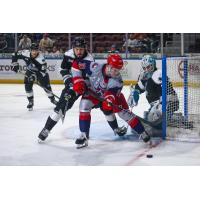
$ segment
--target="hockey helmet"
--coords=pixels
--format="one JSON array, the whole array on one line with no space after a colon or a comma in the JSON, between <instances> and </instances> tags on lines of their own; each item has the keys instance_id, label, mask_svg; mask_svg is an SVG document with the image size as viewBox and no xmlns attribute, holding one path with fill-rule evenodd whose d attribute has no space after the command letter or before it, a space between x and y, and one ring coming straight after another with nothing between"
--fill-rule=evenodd
<instances>
[{"instance_id":1,"label":"hockey helmet","mask_svg":"<svg viewBox=\"0 0 200 200\"><path fill-rule=\"evenodd\" d=\"M31 46L31 48L29 49L34 50L38 50L39 48L38 44L34 43L32 43Z\"/></svg>"},{"instance_id":2,"label":"hockey helmet","mask_svg":"<svg viewBox=\"0 0 200 200\"><path fill-rule=\"evenodd\" d=\"M141 65L144 71L149 71L150 72L155 70L156 68L156 62L154 57L150 55L144 55L141 62Z\"/></svg>"},{"instance_id":3,"label":"hockey helmet","mask_svg":"<svg viewBox=\"0 0 200 200\"><path fill-rule=\"evenodd\" d=\"M107 64L109 65L113 68L115 68L121 70L123 66L123 61L120 55L118 54L110 54L107 59Z\"/></svg>"},{"instance_id":4,"label":"hockey helmet","mask_svg":"<svg viewBox=\"0 0 200 200\"><path fill-rule=\"evenodd\" d=\"M72 43L72 47L75 48L75 47L86 48L86 42L84 38L82 37L75 37L74 41Z\"/></svg>"},{"instance_id":5,"label":"hockey helmet","mask_svg":"<svg viewBox=\"0 0 200 200\"><path fill-rule=\"evenodd\" d=\"M142 66L140 73L140 74L141 79L146 79L146 80L150 78L151 78L151 77L153 73L157 68L156 67L156 61L154 57L150 55L144 55L141 62L141 68Z\"/></svg>"}]
</instances>

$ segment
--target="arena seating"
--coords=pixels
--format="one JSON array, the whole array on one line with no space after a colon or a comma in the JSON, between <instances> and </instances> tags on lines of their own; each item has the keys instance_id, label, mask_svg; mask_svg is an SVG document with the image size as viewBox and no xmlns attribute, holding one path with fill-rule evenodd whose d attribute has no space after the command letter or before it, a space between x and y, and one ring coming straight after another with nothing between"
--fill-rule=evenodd
<instances>
[{"instance_id":1,"label":"arena seating","mask_svg":"<svg viewBox=\"0 0 200 200\"><path fill-rule=\"evenodd\" d=\"M115 45L117 50L122 53L124 49L122 51L122 47L125 41L125 33L93 33L92 36L92 52L99 53L105 53L109 51L112 45ZM54 41L54 44L60 52L63 52L69 49L69 35L71 35L71 40L78 36L83 36L87 42L88 44L88 49L90 50L90 39L91 34L89 33L70 33L72 34L64 33L50 33L49 32L48 37ZM26 33L30 39L34 42L39 42L38 35L42 35L43 34L35 33ZM14 47L15 42L14 44L13 40L11 44L10 42L7 48L2 50L0 49L1 52L13 52L15 48ZM159 34L148 34L153 40L155 39L159 41ZM1 35L2 35L2 38L3 38L3 35L12 35L12 39L14 34L6 34L2 34L1 33L0 38L0 43L1 45L1 41L7 41L8 39L1 39ZM25 33L18 33L18 43L20 42L19 41ZM154 51L158 50L156 46Z\"/></svg>"}]
</instances>

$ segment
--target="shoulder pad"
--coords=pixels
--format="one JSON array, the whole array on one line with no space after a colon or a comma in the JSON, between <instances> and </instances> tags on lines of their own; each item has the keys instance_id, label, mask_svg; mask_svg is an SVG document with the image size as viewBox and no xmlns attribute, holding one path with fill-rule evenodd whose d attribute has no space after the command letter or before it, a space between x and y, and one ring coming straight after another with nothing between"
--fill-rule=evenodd
<instances>
[{"instance_id":1,"label":"shoulder pad","mask_svg":"<svg viewBox=\"0 0 200 200\"><path fill-rule=\"evenodd\" d=\"M72 49L68 50L68 51L63 54L68 57L75 58L74 52L73 49Z\"/></svg>"},{"instance_id":2,"label":"shoulder pad","mask_svg":"<svg viewBox=\"0 0 200 200\"><path fill-rule=\"evenodd\" d=\"M120 76L117 78L110 78L108 82L108 89L113 88L117 88L115 87L119 88L122 88L123 86L123 82Z\"/></svg>"},{"instance_id":3,"label":"shoulder pad","mask_svg":"<svg viewBox=\"0 0 200 200\"><path fill-rule=\"evenodd\" d=\"M40 64L44 64L46 62L44 56L40 53L36 59Z\"/></svg>"},{"instance_id":4,"label":"shoulder pad","mask_svg":"<svg viewBox=\"0 0 200 200\"><path fill-rule=\"evenodd\" d=\"M153 81L157 84L161 84L162 82L162 73L160 69L158 70L157 70L153 73L152 78Z\"/></svg>"},{"instance_id":5,"label":"shoulder pad","mask_svg":"<svg viewBox=\"0 0 200 200\"><path fill-rule=\"evenodd\" d=\"M86 60L93 62L95 61L93 57L89 52L88 55L83 59Z\"/></svg>"},{"instance_id":6,"label":"shoulder pad","mask_svg":"<svg viewBox=\"0 0 200 200\"><path fill-rule=\"evenodd\" d=\"M23 51L18 51L18 54L21 55L25 56L26 57L30 57L30 51L28 50L21 50Z\"/></svg>"}]
</instances>

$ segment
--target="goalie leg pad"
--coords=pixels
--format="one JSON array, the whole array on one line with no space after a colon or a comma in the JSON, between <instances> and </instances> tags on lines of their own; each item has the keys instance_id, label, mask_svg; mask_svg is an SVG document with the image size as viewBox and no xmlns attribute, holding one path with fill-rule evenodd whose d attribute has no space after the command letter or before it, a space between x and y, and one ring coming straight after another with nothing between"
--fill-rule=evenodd
<instances>
[{"instance_id":1,"label":"goalie leg pad","mask_svg":"<svg viewBox=\"0 0 200 200\"><path fill-rule=\"evenodd\" d=\"M162 106L161 102L157 101L153 103L152 103L150 108L149 109L149 110L144 112L144 119L150 122L155 123L155 125L157 125L161 123L162 123Z\"/></svg>"}]
</instances>

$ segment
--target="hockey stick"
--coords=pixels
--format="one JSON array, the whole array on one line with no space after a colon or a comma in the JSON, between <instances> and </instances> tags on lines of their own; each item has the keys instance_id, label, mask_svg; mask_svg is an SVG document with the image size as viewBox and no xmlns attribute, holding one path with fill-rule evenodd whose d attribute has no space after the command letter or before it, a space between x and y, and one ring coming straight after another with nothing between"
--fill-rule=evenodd
<instances>
[{"instance_id":1,"label":"hockey stick","mask_svg":"<svg viewBox=\"0 0 200 200\"><path fill-rule=\"evenodd\" d=\"M101 102L106 101L109 105L122 111L127 112L128 112L129 114L130 110L125 109L118 105L114 104L99 96L93 91L90 89L86 90L88 91L88 93L92 95L92 96L96 98ZM140 121L147 125L151 126L151 127L155 128L156 124L152 122L148 121L141 117L135 114L134 114Z\"/></svg>"},{"instance_id":2,"label":"hockey stick","mask_svg":"<svg viewBox=\"0 0 200 200\"><path fill-rule=\"evenodd\" d=\"M35 81L36 84L45 90L50 93L59 100L60 98L55 94L51 91L39 84L38 81ZM17 72L23 75L28 78L28 76L23 72L21 71Z\"/></svg>"}]
</instances>

